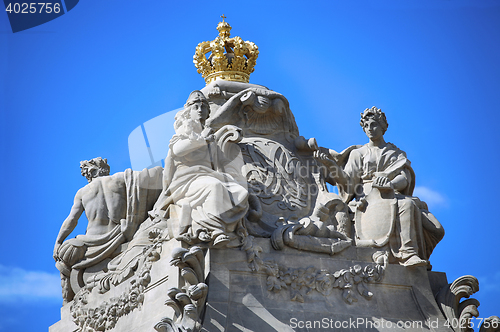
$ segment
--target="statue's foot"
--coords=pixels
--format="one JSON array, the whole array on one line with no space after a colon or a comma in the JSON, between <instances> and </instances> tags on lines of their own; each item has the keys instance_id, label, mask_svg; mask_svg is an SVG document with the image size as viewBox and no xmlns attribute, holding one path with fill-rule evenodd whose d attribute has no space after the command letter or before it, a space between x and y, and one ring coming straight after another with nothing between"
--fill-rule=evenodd
<instances>
[{"instance_id":1,"label":"statue's foot","mask_svg":"<svg viewBox=\"0 0 500 332\"><path fill-rule=\"evenodd\" d=\"M405 261L402 265L405 266L417 267L420 266L427 266L428 262L427 261L420 258L416 255L413 255Z\"/></svg>"},{"instance_id":2,"label":"statue's foot","mask_svg":"<svg viewBox=\"0 0 500 332\"><path fill-rule=\"evenodd\" d=\"M230 240L229 236L228 236L224 234L221 234L217 236L214 241L213 244L214 247L221 247L225 244L226 244L231 241Z\"/></svg>"}]
</instances>

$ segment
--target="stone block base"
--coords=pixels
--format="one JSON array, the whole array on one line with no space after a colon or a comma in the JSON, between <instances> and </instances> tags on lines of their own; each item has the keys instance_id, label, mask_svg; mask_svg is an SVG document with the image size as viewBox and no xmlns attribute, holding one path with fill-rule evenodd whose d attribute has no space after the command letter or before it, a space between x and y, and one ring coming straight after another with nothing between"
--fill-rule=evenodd
<instances>
[{"instance_id":1,"label":"stone block base","mask_svg":"<svg viewBox=\"0 0 500 332\"><path fill-rule=\"evenodd\" d=\"M305 252L287 248L280 252L271 248L269 239L255 239L255 245L262 248L261 257L263 261L258 271L251 271L245 252L239 249L209 249L205 255L205 271L208 294L202 321L202 331L315 331L328 330L363 331L452 331L443 325L446 321L435 299L435 294L443 287L448 285L445 274L437 272L428 272L425 267L410 268L392 264L386 266L382 274L372 273L376 264L371 259L374 249L352 247L334 256ZM155 331L154 327L164 316L176 320L174 311L163 303L168 299L167 292L170 287L182 288L184 284L178 268L170 265L170 251L181 244L176 241L170 241L164 244L160 260L154 263L151 270L151 280L144 292L144 299L141 306L120 317L113 328L105 331ZM62 308L61 321L50 327L49 332L61 332L80 331L71 319L70 303ZM99 308L100 304L114 296L119 296L130 286L126 282L104 294L92 294L93 307Z\"/></svg>"}]
</instances>

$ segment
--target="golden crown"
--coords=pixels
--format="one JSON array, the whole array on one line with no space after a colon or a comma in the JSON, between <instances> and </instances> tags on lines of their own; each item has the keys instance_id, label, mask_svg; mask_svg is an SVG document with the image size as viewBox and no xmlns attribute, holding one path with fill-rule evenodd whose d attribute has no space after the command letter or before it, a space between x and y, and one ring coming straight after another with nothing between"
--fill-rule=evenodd
<instances>
[{"instance_id":1,"label":"golden crown","mask_svg":"<svg viewBox=\"0 0 500 332\"><path fill-rule=\"evenodd\" d=\"M221 15L223 21L218 24L217 28L219 35L215 40L199 43L196 49L196 53L193 57L193 61L197 70L205 80L207 85L217 79L229 81L235 81L248 83L250 75L254 70L257 58L259 53L258 48L254 43L248 41L244 41L238 36L230 38L230 34L231 26L223 20L227 17ZM208 52L210 54L207 58Z\"/></svg>"}]
</instances>

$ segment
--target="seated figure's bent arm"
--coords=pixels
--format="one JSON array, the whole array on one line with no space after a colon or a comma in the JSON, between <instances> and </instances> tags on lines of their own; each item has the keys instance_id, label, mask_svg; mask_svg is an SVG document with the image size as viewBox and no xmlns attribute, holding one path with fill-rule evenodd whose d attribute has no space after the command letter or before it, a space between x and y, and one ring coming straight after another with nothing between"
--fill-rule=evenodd
<instances>
[{"instance_id":1,"label":"seated figure's bent arm","mask_svg":"<svg viewBox=\"0 0 500 332\"><path fill-rule=\"evenodd\" d=\"M56 242L54 250L54 255L56 254L57 249L74 229L77 225L79 219L84 210L84 209L81 197L81 193L80 191L75 195L74 203L71 209L69 216L65 220L62 225L58 235L56 239Z\"/></svg>"},{"instance_id":2,"label":"seated figure's bent arm","mask_svg":"<svg viewBox=\"0 0 500 332\"><path fill-rule=\"evenodd\" d=\"M391 182L393 189L397 191L401 191L405 189L408 185L408 181L405 175L404 174L404 170L403 172L395 177Z\"/></svg>"}]
</instances>

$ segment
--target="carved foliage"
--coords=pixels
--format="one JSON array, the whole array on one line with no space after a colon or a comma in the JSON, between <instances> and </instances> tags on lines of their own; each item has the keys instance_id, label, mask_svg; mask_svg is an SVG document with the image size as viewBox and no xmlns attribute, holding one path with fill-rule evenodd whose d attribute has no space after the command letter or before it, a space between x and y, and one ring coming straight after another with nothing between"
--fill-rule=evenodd
<instances>
[{"instance_id":1,"label":"carved foliage","mask_svg":"<svg viewBox=\"0 0 500 332\"><path fill-rule=\"evenodd\" d=\"M269 291L279 292L284 289L290 289L292 301L304 302L304 295L308 295L314 290L326 296L330 295L334 289L342 290L342 294L343 300L348 304L358 301L354 294L357 293L368 300L372 298L373 294L366 288L365 284L372 282L377 282L382 279L384 270L383 266L376 264L371 264L364 267L358 264L346 269L339 270L332 273L328 271L318 269L313 267L295 269L279 267L275 262L264 262L267 275L267 287Z\"/></svg>"},{"instance_id":2,"label":"carved foliage","mask_svg":"<svg viewBox=\"0 0 500 332\"><path fill-rule=\"evenodd\" d=\"M93 331L103 331L112 329L120 317L128 314L136 308L141 308L144 298L144 290L150 281L149 271L142 271L138 277L132 280L131 285L121 296L104 302L98 308L87 308L87 299L90 293L86 288L78 293L70 309L74 321L78 326L78 331L92 332Z\"/></svg>"},{"instance_id":3,"label":"carved foliage","mask_svg":"<svg viewBox=\"0 0 500 332\"><path fill-rule=\"evenodd\" d=\"M261 257L261 254L263 250L260 246L257 246L254 242L254 237L245 233L242 237L242 246L240 250L245 251L248 265L252 272L256 272L261 270L263 268L268 268L264 264L264 262Z\"/></svg>"},{"instance_id":4,"label":"carved foliage","mask_svg":"<svg viewBox=\"0 0 500 332\"><path fill-rule=\"evenodd\" d=\"M175 248L172 253L171 265L177 266L180 270L181 275L184 280L186 285L181 289L173 287L168 290L169 299L166 300L165 304L171 307L175 310L175 320L168 317L162 318L160 322L155 325L155 330L159 332L195 332L201 330L201 319L205 304L206 297L208 292L208 287L204 282L204 255L202 249L196 246L192 246L189 250L184 248Z\"/></svg>"},{"instance_id":5,"label":"carved foliage","mask_svg":"<svg viewBox=\"0 0 500 332\"><path fill-rule=\"evenodd\" d=\"M461 302L459 301L463 298L468 298L479 290L479 284L477 279L473 276L467 275L457 279L452 283L440 290L436 296L436 300L439 305L441 310L446 318L449 322L458 321L459 322L458 327L454 330L457 332L473 332L474 330L470 326L469 322L472 317L478 317L479 314L477 308L479 306L479 302L475 299L468 299Z\"/></svg>"},{"instance_id":6,"label":"carved foliage","mask_svg":"<svg viewBox=\"0 0 500 332\"><path fill-rule=\"evenodd\" d=\"M92 289L97 286L99 293L103 293L110 289L110 283L115 275L111 273L106 274L98 280L88 283L86 287L79 291L76 295L70 309L71 314L74 322L78 327L78 331L88 332L109 330L114 328L119 318L130 313L137 308L141 309L144 298L144 292L151 280L150 272L153 262L159 259L161 248L161 241L145 248L141 257L140 268L135 273L133 277L130 281L130 287L118 297L111 298L110 301L105 301L97 308L88 307L89 297L92 296Z\"/></svg>"}]
</instances>

